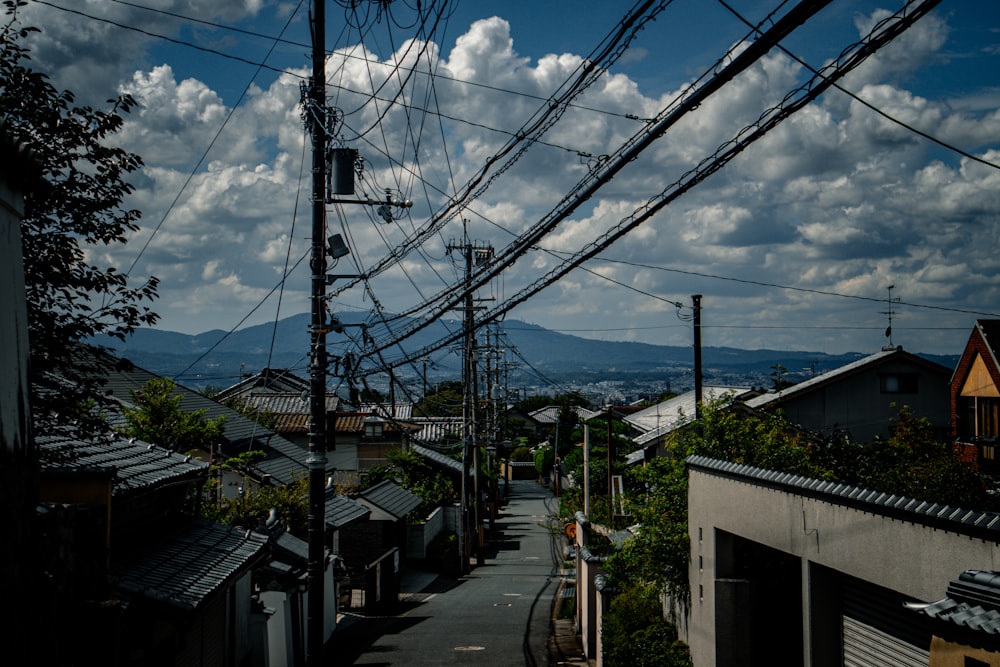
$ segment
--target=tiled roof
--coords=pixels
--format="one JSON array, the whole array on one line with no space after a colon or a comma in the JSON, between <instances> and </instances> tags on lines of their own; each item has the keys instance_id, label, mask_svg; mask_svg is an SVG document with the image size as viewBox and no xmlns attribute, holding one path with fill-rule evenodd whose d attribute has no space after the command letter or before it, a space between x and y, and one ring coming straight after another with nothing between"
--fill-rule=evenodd
<instances>
[{"instance_id":1,"label":"tiled roof","mask_svg":"<svg viewBox=\"0 0 1000 667\"><path fill-rule=\"evenodd\" d=\"M243 400L251 407L281 415L309 415L311 408L308 393L304 396L302 392L268 392L264 393L252 392L242 396ZM326 411L331 412L339 409L340 399L335 395L329 393L326 397Z\"/></svg>"},{"instance_id":2,"label":"tiled roof","mask_svg":"<svg viewBox=\"0 0 1000 667\"><path fill-rule=\"evenodd\" d=\"M300 393L310 390L310 381L294 374L289 369L279 369L265 368L260 372L249 377L236 384L226 388L219 392L220 399L238 395L243 395L252 392L260 393L268 391Z\"/></svg>"},{"instance_id":3,"label":"tiled roof","mask_svg":"<svg viewBox=\"0 0 1000 667\"><path fill-rule=\"evenodd\" d=\"M686 458L688 469L701 470L717 475L850 507L993 542L1000 542L1000 515L996 512L982 512L849 485L833 481L821 480L791 473L780 472L696 455Z\"/></svg>"},{"instance_id":4,"label":"tiled roof","mask_svg":"<svg viewBox=\"0 0 1000 667\"><path fill-rule=\"evenodd\" d=\"M176 391L181 397L181 409L185 411L205 410L205 419L214 419L225 416L224 437L229 443L244 448L253 447L263 449L267 455L266 459L255 464L254 468L262 474L268 475L279 484L289 484L308 472L305 460L306 452L300 447L233 410L182 385L176 385ZM107 370L107 382L103 389L124 405L133 406L133 400L130 392L141 388L149 381L160 377L135 366L129 371L115 371L109 363Z\"/></svg>"},{"instance_id":5,"label":"tiled roof","mask_svg":"<svg viewBox=\"0 0 1000 667\"><path fill-rule=\"evenodd\" d=\"M461 440L463 432L463 422L461 417L435 417L431 418L411 418L407 422L420 429L411 434L411 441L429 444L441 444L447 442L457 442Z\"/></svg>"},{"instance_id":6,"label":"tiled roof","mask_svg":"<svg viewBox=\"0 0 1000 667\"><path fill-rule=\"evenodd\" d=\"M457 472L460 476L463 470L463 466L461 462L442 453L411 443L410 447L412 451L426 458L437 465L453 472Z\"/></svg>"},{"instance_id":7,"label":"tiled roof","mask_svg":"<svg viewBox=\"0 0 1000 667\"><path fill-rule=\"evenodd\" d=\"M401 519L409 513L419 507L422 502L420 498L389 480L385 480L363 491L358 498L359 503L378 509L387 514L389 519ZM373 519L380 518L373 512Z\"/></svg>"},{"instance_id":8,"label":"tiled roof","mask_svg":"<svg viewBox=\"0 0 1000 667\"><path fill-rule=\"evenodd\" d=\"M939 601L931 603L907 603L907 608L932 618L967 629L993 635L1000 635L1000 573L989 571L967 570L960 575L959 579L948 584L947 597Z\"/></svg>"},{"instance_id":9,"label":"tiled roof","mask_svg":"<svg viewBox=\"0 0 1000 667\"><path fill-rule=\"evenodd\" d=\"M113 496L127 495L131 491L153 487L186 479L196 479L207 474L208 464L186 455L175 453L141 441L121 439L109 442L84 442L68 438L39 436L36 440L39 447L46 450L52 455L68 454L58 457L59 463L45 463L46 469L78 469L111 468L116 472L111 486Z\"/></svg>"},{"instance_id":10,"label":"tiled roof","mask_svg":"<svg viewBox=\"0 0 1000 667\"><path fill-rule=\"evenodd\" d=\"M398 420L408 420L412 417L413 407L413 403L398 403L391 405L373 403L358 405L358 411L368 413L377 414L389 419Z\"/></svg>"},{"instance_id":11,"label":"tiled roof","mask_svg":"<svg viewBox=\"0 0 1000 667\"><path fill-rule=\"evenodd\" d=\"M378 416L371 413L338 413L335 417L335 431L338 433L364 433L365 420ZM398 433L402 431L412 431L417 429L417 427L399 422L389 421L384 421L384 433Z\"/></svg>"},{"instance_id":12,"label":"tiled roof","mask_svg":"<svg viewBox=\"0 0 1000 667\"><path fill-rule=\"evenodd\" d=\"M137 595L187 610L195 609L248 569L266 553L267 536L240 528L196 520L177 533L161 542L151 544L132 561L110 573L111 583L120 591Z\"/></svg>"},{"instance_id":13,"label":"tiled roof","mask_svg":"<svg viewBox=\"0 0 1000 667\"><path fill-rule=\"evenodd\" d=\"M325 520L327 525L335 530L368 517L372 513L370 509L349 498L336 493L332 490L328 490L325 499Z\"/></svg>"},{"instance_id":14,"label":"tiled roof","mask_svg":"<svg viewBox=\"0 0 1000 667\"><path fill-rule=\"evenodd\" d=\"M531 412L528 414L538 423L544 425L554 425L558 420L560 406L547 406ZM580 406L573 406L574 410L581 421L586 421L597 415L602 414L598 411L594 411Z\"/></svg>"}]
</instances>

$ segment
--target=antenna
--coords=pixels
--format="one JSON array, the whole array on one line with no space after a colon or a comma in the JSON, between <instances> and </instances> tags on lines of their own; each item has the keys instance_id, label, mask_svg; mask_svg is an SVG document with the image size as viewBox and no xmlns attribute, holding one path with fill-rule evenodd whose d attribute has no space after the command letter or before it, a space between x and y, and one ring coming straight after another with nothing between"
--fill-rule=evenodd
<instances>
[{"instance_id":1,"label":"antenna","mask_svg":"<svg viewBox=\"0 0 1000 667\"><path fill-rule=\"evenodd\" d=\"M892 291L895 287L893 283L887 287L888 293L888 311L880 311L880 313L888 316L888 325L884 334L889 340L887 345L883 346L882 351L890 351L895 349L892 340L893 303L901 301L898 297L894 299L892 296Z\"/></svg>"}]
</instances>

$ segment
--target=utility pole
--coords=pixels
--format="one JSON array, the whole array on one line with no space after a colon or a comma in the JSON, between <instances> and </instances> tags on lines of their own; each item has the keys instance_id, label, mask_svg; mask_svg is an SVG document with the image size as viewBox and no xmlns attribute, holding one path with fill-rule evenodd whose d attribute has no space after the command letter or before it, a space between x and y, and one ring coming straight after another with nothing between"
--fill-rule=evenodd
<instances>
[{"instance_id":1,"label":"utility pole","mask_svg":"<svg viewBox=\"0 0 1000 667\"><path fill-rule=\"evenodd\" d=\"M697 294L692 295L693 309L694 367L695 419L700 418L703 398L702 377L701 325L701 303L702 295Z\"/></svg>"},{"instance_id":2,"label":"utility pole","mask_svg":"<svg viewBox=\"0 0 1000 667\"><path fill-rule=\"evenodd\" d=\"M312 23L312 75L304 101L304 117L309 127L312 141L312 246L311 250L310 411L307 464L308 468L308 553L307 576L308 593L307 614L307 663L309 667L320 667L324 664L325 548L326 402L327 368L325 307L326 265L326 194L327 112L325 86L325 0L313 0Z\"/></svg>"},{"instance_id":3,"label":"utility pole","mask_svg":"<svg viewBox=\"0 0 1000 667\"><path fill-rule=\"evenodd\" d=\"M465 263L464 281L466 288L463 311L464 336L463 367L463 470L461 494L461 510L463 525L460 548L463 559L463 571L467 571L470 552L468 541L470 535L475 535L477 564L482 565L484 541L482 522L482 501L480 483L481 450L476 442L477 406L478 400L475 326L474 313L476 309L474 296L471 289L473 264L478 260L484 261L492 257L492 247L476 247L469 240L466 230L461 246L449 242L448 252L461 249ZM472 494L467 488L471 468ZM469 495L474 499L470 512Z\"/></svg>"}]
</instances>

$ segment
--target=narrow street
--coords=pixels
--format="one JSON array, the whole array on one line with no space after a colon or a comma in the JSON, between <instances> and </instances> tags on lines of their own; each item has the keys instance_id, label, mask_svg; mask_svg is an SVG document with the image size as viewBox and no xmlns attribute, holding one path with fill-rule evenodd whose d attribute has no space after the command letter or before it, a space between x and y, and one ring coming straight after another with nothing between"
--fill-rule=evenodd
<instances>
[{"instance_id":1,"label":"narrow street","mask_svg":"<svg viewBox=\"0 0 1000 667\"><path fill-rule=\"evenodd\" d=\"M557 500L548 489L534 481L511 481L507 505L501 511L487 545L482 565L474 566L468 574L459 577L412 573L404 579L399 611L395 616L348 618L327 648L327 665L445 665L474 664L483 666L548 665L553 597L559 587L559 568L563 543Z\"/></svg>"}]
</instances>

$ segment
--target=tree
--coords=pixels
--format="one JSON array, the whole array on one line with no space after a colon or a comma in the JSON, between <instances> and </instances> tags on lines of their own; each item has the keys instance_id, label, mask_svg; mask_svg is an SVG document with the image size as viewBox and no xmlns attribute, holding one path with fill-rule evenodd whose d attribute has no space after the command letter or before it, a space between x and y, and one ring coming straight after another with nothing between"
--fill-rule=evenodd
<instances>
[{"instance_id":1,"label":"tree","mask_svg":"<svg viewBox=\"0 0 1000 667\"><path fill-rule=\"evenodd\" d=\"M103 266L97 263L100 248L126 242L126 234L138 230L139 211L126 207L126 198L134 189L125 179L143 165L140 157L112 144L112 137L122 126L124 117L137 103L127 95L109 101L108 111L75 105L73 92L56 90L45 74L30 70L28 40L38 29L21 25L17 14L24 0L5 1L6 22L0 30L0 110L7 132L37 160L49 188L26 197L22 229L31 356L32 410L36 428L54 429L97 413L83 409L104 401L97 358L85 352L95 338L106 335L122 340L140 326L154 324L159 317L145 304L157 296L157 279L152 277L137 287L129 284L129 276L114 266ZM100 420L87 420L95 430Z\"/></svg>"},{"instance_id":2,"label":"tree","mask_svg":"<svg viewBox=\"0 0 1000 667\"><path fill-rule=\"evenodd\" d=\"M177 452L188 452L194 450L209 450L222 439L225 417L221 416L214 420L205 419L206 410L184 411L181 407L182 395L174 393L176 386L170 378L157 378L147 382L141 389L130 392L137 407L123 409L127 425L124 431L125 435L137 438Z\"/></svg>"},{"instance_id":3,"label":"tree","mask_svg":"<svg viewBox=\"0 0 1000 667\"><path fill-rule=\"evenodd\" d=\"M419 520L426 518L435 508L455 502L458 497L452 482L447 476L431 467L425 458L415 453L396 450L389 450L386 454L388 461L386 465L375 466L369 470L365 478L365 487L370 487L385 480L391 480L420 498L423 502L414 512Z\"/></svg>"}]
</instances>

